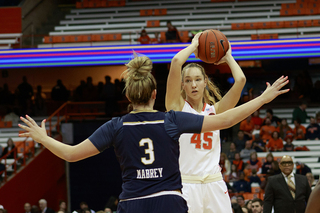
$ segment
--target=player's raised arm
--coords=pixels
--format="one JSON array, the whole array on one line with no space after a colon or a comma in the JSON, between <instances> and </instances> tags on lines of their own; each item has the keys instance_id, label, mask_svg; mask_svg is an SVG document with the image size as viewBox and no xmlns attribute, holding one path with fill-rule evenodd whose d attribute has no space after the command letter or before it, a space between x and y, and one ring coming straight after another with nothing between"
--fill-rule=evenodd
<instances>
[{"instance_id":1,"label":"player's raised arm","mask_svg":"<svg viewBox=\"0 0 320 213\"><path fill-rule=\"evenodd\" d=\"M166 92L165 103L167 111L172 110L181 111L183 107L184 103L184 101L181 95L181 82L182 84L181 70L183 65L192 53L197 51L198 45L198 39L201 34L202 33L197 33L194 37L191 44L176 54L172 60L171 63L170 69L167 81L167 85Z\"/></svg>"},{"instance_id":2,"label":"player's raised arm","mask_svg":"<svg viewBox=\"0 0 320 213\"><path fill-rule=\"evenodd\" d=\"M74 146L67 145L48 136L45 127L45 120L43 120L40 127L31 117L27 115L26 118L20 116L20 118L26 125L19 124L19 127L27 131L27 132L19 134L20 137L31 137L35 141L42 144L58 157L69 162L73 162L81 160L100 153L98 149L93 145L89 139L85 140L79 144Z\"/></svg>"},{"instance_id":3,"label":"player's raised arm","mask_svg":"<svg viewBox=\"0 0 320 213\"><path fill-rule=\"evenodd\" d=\"M281 90L282 87L289 83L288 76L284 77L282 76L271 85L267 82L267 89L258 97L242 105L232 109L228 110L223 113L211 116L206 116L203 123L202 130L200 131L204 132L228 128L243 120L263 105L271 101L279 95L285 93L289 91L289 89Z\"/></svg>"},{"instance_id":4,"label":"player's raised arm","mask_svg":"<svg viewBox=\"0 0 320 213\"><path fill-rule=\"evenodd\" d=\"M226 93L220 101L215 104L215 107L217 111L217 114L221 113L236 106L239 100L241 93L246 82L246 78L242 70L238 64L235 60L232 55L231 45L229 42L229 49L226 54L219 62L215 63L216 64L227 63L232 73L232 75L235 81L233 85L230 90Z\"/></svg>"}]
</instances>

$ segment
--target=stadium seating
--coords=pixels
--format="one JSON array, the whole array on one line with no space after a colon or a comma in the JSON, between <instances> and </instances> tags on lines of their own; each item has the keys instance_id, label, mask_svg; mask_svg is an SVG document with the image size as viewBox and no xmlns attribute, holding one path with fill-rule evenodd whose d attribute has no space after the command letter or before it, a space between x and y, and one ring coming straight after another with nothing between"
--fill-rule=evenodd
<instances>
[{"instance_id":1,"label":"stadium seating","mask_svg":"<svg viewBox=\"0 0 320 213\"><path fill-rule=\"evenodd\" d=\"M228 38L229 40L250 39L252 35L269 35L260 37L253 37L259 39L263 39L274 38L274 34L278 34L278 38L303 37L312 36L316 32L320 30L316 20L320 19L320 15L316 14L305 16L281 16L280 10L285 8L285 5L296 4L296 0L262 1L221 1L197 0L175 1L148 1L147 5L143 2L126 2L126 6L110 8L106 7L78 9L71 10L71 14L66 16L65 20L60 21L60 26L56 26L55 31L50 32L50 36L81 35L108 34L117 33L121 34L121 40L111 41L106 41L110 44L132 44L137 43L141 29L145 28L152 39L155 32L164 32L167 30L166 25L166 20L171 20L173 24L180 31L200 30L213 28L221 30ZM45 43L52 44L53 42L45 39ZM282 28L280 31L274 28ZM95 45L92 41L90 45ZM45 47L45 45L40 45L40 47ZM57 43L52 46L59 45Z\"/></svg>"}]
</instances>

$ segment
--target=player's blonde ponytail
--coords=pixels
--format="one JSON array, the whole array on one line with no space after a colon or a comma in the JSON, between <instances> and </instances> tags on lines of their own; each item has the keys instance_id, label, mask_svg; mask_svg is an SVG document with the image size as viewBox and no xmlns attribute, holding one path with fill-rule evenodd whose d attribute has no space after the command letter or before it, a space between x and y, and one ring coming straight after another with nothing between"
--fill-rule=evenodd
<instances>
[{"instance_id":1,"label":"player's blonde ponytail","mask_svg":"<svg viewBox=\"0 0 320 213\"><path fill-rule=\"evenodd\" d=\"M126 94L132 104L147 104L151 97L152 92L156 89L157 84L155 79L151 73L152 69L152 61L146 56L139 56L134 52L134 57L127 65L127 70L123 72L124 78L126 83L125 86Z\"/></svg>"},{"instance_id":2,"label":"player's blonde ponytail","mask_svg":"<svg viewBox=\"0 0 320 213\"><path fill-rule=\"evenodd\" d=\"M204 89L203 96L203 101L208 104L213 105L216 103L216 100L221 100L222 96L221 96L219 88L210 80L206 74L204 69L201 65L194 63L190 63L183 68L182 73L182 82L184 77L185 71L189 68L190 68L194 67L199 69L204 77L204 81L205 79L207 83L207 87ZM184 90L183 91L182 89L181 94L184 99L186 99L186 94Z\"/></svg>"}]
</instances>

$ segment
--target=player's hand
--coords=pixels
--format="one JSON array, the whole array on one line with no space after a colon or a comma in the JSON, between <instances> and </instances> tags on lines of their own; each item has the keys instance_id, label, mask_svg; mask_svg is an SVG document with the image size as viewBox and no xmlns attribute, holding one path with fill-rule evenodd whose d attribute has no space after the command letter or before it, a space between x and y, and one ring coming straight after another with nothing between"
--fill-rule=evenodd
<instances>
[{"instance_id":1,"label":"player's hand","mask_svg":"<svg viewBox=\"0 0 320 213\"><path fill-rule=\"evenodd\" d=\"M279 95L286 93L290 90L289 89L281 90L281 88L289 83L288 77L281 76L279 79L277 79L271 86L269 82L265 83L267 84L267 87L265 91L263 92L261 96L264 100L265 105L267 103L268 103L274 99Z\"/></svg>"},{"instance_id":2,"label":"player's hand","mask_svg":"<svg viewBox=\"0 0 320 213\"><path fill-rule=\"evenodd\" d=\"M195 51L194 49L194 53L196 57L197 59L198 57L198 50L199 42L199 38L202 33L203 32L200 32L196 34L192 40L191 45L194 45Z\"/></svg>"},{"instance_id":3,"label":"player's hand","mask_svg":"<svg viewBox=\"0 0 320 213\"><path fill-rule=\"evenodd\" d=\"M23 121L26 125L19 124L18 126L26 131L27 132L19 134L19 137L30 137L35 141L39 143L41 143L42 139L43 139L48 136L45 128L45 123L46 119L44 119L41 123L41 127L39 126L38 125L30 116L26 115L26 118L22 117L20 117L21 121Z\"/></svg>"},{"instance_id":4,"label":"player's hand","mask_svg":"<svg viewBox=\"0 0 320 213\"><path fill-rule=\"evenodd\" d=\"M218 65L224 63L226 63L230 58L231 57L232 59L232 51L230 42L228 40L229 46L229 48L224 57L221 58L218 62L214 63L214 65Z\"/></svg>"}]
</instances>

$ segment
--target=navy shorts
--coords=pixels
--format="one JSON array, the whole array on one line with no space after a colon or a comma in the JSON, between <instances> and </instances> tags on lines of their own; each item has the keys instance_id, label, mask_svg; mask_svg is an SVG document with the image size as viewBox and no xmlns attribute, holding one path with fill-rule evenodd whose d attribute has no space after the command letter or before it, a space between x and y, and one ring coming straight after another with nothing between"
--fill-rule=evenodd
<instances>
[{"instance_id":1,"label":"navy shorts","mask_svg":"<svg viewBox=\"0 0 320 213\"><path fill-rule=\"evenodd\" d=\"M118 205L117 213L171 213L186 213L188 212L188 208L185 199L180 196L176 195L162 195L155 197L147 198L132 200L119 202Z\"/></svg>"}]
</instances>

